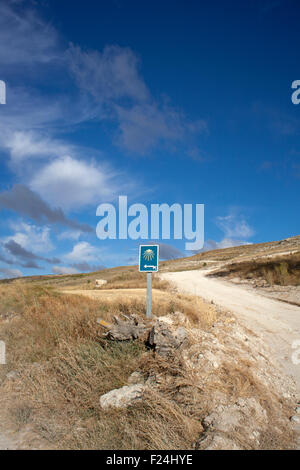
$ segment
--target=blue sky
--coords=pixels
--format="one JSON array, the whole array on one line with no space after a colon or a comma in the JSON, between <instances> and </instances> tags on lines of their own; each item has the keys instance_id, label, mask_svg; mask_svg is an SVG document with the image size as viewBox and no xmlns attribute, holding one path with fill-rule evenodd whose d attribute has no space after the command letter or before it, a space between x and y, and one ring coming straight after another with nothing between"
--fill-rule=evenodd
<instances>
[{"instance_id":1,"label":"blue sky","mask_svg":"<svg viewBox=\"0 0 300 470\"><path fill-rule=\"evenodd\" d=\"M300 106L292 103L292 82L300 78L299 45L299 5L296 0L222 1L157 1L147 2L118 0L101 2L60 0L36 1L0 0L0 80L5 81L7 89L6 105L0 105L0 276L5 277L24 275L89 271L100 267L137 263L138 242L130 240L99 240L96 236L96 207L103 202L116 203L119 195L127 195L130 203L181 203L205 203L205 248L211 248L275 240L299 234L300 128ZM161 254L166 258L192 254L185 251L185 240L162 240Z\"/></svg>"}]
</instances>

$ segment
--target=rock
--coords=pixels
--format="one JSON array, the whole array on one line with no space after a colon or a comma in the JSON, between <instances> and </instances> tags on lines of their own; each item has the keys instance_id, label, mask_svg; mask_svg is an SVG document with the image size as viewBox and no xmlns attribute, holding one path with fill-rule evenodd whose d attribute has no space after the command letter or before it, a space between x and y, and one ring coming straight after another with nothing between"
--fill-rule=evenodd
<instances>
[{"instance_id":1,"label":"rock","mask_svg":"<svg viewBox=\"0 0 300 470\"><path fill-rule=\"evenodd\" d=\"M182 327L179 327L175 332L175 336L180 346L186 343L188 338L187 332L186 328Z\"/></svg>"},{"instance_id":2,"label":"rock","mask_svg":"<svg viewBox=\"0 0 300 470\"><path fill-rule=\"evenodd\" d=\"M145 386L141 384L132 384L134 385L124 386L121 388L112 390L104 395L100 396L100 404L102 409L115 408L125 408L142 399L143 392L145 388Z\"/></svg>"},{"instance_id":3,"label":"rock","mask_svg":"<svg viewBox=\"0 0 300 470\"><path fill-rule=\"evenodd\" d=\"M205 439L201 441L198 448L205 450L242 450L242 448L237 445L234 441L230 439L225 436L219 434L215 434L213 435L208 435Z\"/></svg>"},{"instance_id":4,"label":"rock","mask_svg":"<svg viewBox=\"0 0 300 470\"><path fill-rule=\"evenodd\" d=\"M300 424L300 417L296 415L290 417L290 421L298 424L299 422Z\"/></svg>"},{"instance_id":5,"label":"rock","mask_svg":"<svg viewBox=\"0 0 300 470\"><path fill-rule=\"evenodd\" d=\"M10 380L15 380L17 377L18 379L19 373L18 371L10 371L10 372L6 374L6 378Z\"/></svg>"},{"instance_id":6,"label":"rock","mask_svg":"<svg viewBox=\"0 0 300 470\"><path fill-rule=\"evenodd\" d=\"M142 336L146 335L146 327L143 323L139 323L139 321L135 318L130 318L126 321L122 321L115 317L114 316L115 325L112 326L106 334L107 338L114 340L118 340L123 341L127 340L136 339Z\"/></svg>"},{"instance_id":7,"label":"rock","mask_svg":"<svg viewBox=\"0 0 300 470\"><path fill-rule=\"evenodd\" d=\"M128 379L128 383L131 384L143 384L144 382L144 377L142 373L138 371L134 371L129 377Z\"/></svg>"},{"instance_id":8,"label":"rock","mask_svg":"<svg viewBox=\"0 0 300 470\"><path fill-rule=\"evenodd\" d=\"M167 315L165 316L159 317L159 321L160 321L169 325L172 325L174 322L174 320L171 315Z\"/></svg>"},{"instance_id":9,"label":"rock","mask_svg":"<svg viewBox=\"0 0 300 470\"><path fill-rule=\"evenodd\" d=\"M100 287L106 284L107 284L107 280L100 279L96 279L98 280L95 280L95 285L96 287Z\"/></svg>"},{"instance_id":10,"label":"rock","mask_svg":"<svg viewBox=\"0 0 300 470\"><path fill-rule=\"evenodd\" d=\"M217 411L212 413L203 420L203 424L207 427L212 428L217 431L226 432L231 432L236 429L239 425L241 420L241 416L240 411L231 407L225 408L227 407L220 407Z\"/></svg>"},{"instance_id":11,"label":"rock","mask_svg":"<svg viewBox=\"0 0 300 470\"><path fill-rule=\"evenodd\" d=\"M157 321L150 331L149 335L148 340L149 345L153 347L157 353L163 356L168 356L172 351L172 350L176 349L180 347L182 343L173 335L163 322Z\"/></svg>"},{"instance_id":12,"label":"rock","mask_svg":"<svg viewBox=\"0 0 300 470\"><path fill-rule=\"evenodd\" d=\"M300 414L300 406L297 406L295 409L296 413Z\"/></svg>"}]
</instances>

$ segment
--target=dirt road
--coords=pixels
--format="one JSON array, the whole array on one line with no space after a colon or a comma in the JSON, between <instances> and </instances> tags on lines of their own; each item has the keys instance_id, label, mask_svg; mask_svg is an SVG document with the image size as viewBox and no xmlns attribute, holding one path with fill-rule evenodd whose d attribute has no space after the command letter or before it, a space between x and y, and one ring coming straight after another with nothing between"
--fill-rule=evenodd
<instances>
[{"instance_id":1,"label":"dirt road","mask_svg":"<svg viewBox=\"0 0 300 470\"><path fill-rule=\"evenodd\" d=\"M253 292L248 291L239 286L236 286L227 281L220 280L215 278L206 277L207 271L197 271L186 271L167 273L162 273L159 277L175 284L180 291L200 296L206 300L211 301L229 310L241 320L243 324L259 335L267 342L274 353L274 357L279 360L287 373L292 375L296 382L298 391L300 397L300 364L295 364L295 357L300 359L300 307L267 298ZM298 345L295 348L295 342L298 341Z\"/></svg>"},{"instance_id":2,"label":"dirt road","mask_svg":"<svg viewBox=\"0 0 300 470\"><path fill-rule=\"evenodd\" d=\"M2 434L0 434L0 450L13 450L16 448L13 442L6 436Z\"/></svg>"}]
</instances>

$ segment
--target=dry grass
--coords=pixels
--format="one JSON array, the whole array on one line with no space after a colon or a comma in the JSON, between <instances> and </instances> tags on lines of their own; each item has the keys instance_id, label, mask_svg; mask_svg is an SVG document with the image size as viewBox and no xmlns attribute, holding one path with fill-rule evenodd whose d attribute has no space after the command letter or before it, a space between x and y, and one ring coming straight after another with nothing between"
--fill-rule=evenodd
<instances>
[{"instance_id":1,"label":"dry grass","mask_svg":"<svg viewBox=\"0 0 300 470\"><path fill-rule=\"evenodd\" d=\"M17 430L25 425L31 425L35 432L52 448L131 449L168 449L191 448L202 429L200 422L196 420L168 395L157 391L148 394L146 401L136 407L125 410L104 412L99 405L100 396L110 390L125 385L131 372L146 364L152 353L146 350L144 344L137 342L109 342L102 339L100 327L95 323L98 317L109 320L116 314L145 314L145 302L133 301L101 302L78 295L62 295L48 288L16 282L0 288L0 295L3 299L1 312L4 319L0 324L1 338L7 343L8 363L2 370L2 375L11 370L18 370L19 376L13 381L4 381L1 386L0 402L2 410L7 409L7 416L14 421ZM163 305L153 305L154 314L169 314L178 310L184 311L193 323L208 327L213 318L211 307L202 315L193 298L174 295L171 300ZM171 368L168 362L165 367Z\"/></svg>"},{"instance_id":2,"label":"dry grass","mask_svg":"<svg viewBox=\"0 0 300 470\"><path fill-rule=\"evenodd\" d=\"M108 280L107 284L103 285L103 289L116 289L147 288L147 279L145 273L141 273L136 270L130 273L130 271L115 275ZM167 281L160 280L158 276L154 273L152 276L152 287L155 289L168 290L170 287ZM89 288L94 288L93 284L89 283ZM102 278L105 279L105 277Z\"/></svg>"},{"instance_id":3,"label":"dry grass","mask_svg":"<svg viewBox=\"0 0 300 470\"><path fill-rule=\"evenodd\" d=\"M233 277L238 276L245 279L263 279L270 285L280 285L285 286L292 285L296 286L300 285L300 254L291 254L293 255L285 256L284 259L280 257L268 260L263 260L247 261L230 264L216 272L212 275L221 277L226 276Z\"/></svg>"},{"instance_id":4,"label":"dry grass","mask_svg":"<svg viewBox=\"0 0 300 470\"><path fill-rule=\"evenodd\" d=\"M0 336L6 342L8 364L0 369L2 377L10 370L18 370L19 376L14 380L0 381L0 408L8 420L13 420L16 430L29 425L43 443L43 447L69 449L191 449L203 432L202 421L218 403L218 393L227 396L229 403L242 396L249 397L254 396L270 405L270 417L279 404L254 378L249 364L242 362L234 366L229 362L212 373L191 366L177 353L167 360L146 349L142 342L112 342L102 339L101 328L95 323L98 316L110 322L113 315L128 314L145 315L145 301L140 299L105 301L92 299L82 295L65 295L38 283L32 285L18 281L0 287L1 308L0 313ZM214 306L198 298L165 291L166 302L153 303L153 313L158 316L171 315L178 311L183 312L190 324L198 332L204 330L209 331L216 321L218 316ZM141 370L145 378L154 376L159 386L148 391L144 401L134 406L123 410L102 410L98 402L102 394L126 384L129 376L135 370ZM270 439L266 437L265 448L288 446L289 435L280 443L270 442L275 437L271 432ZM191 352L194 346L199 351L199 337L190 337ZM249 443L241 442L246 449ZM228 348L228 357L232 356Z\"/></svg>"}]
</instances>

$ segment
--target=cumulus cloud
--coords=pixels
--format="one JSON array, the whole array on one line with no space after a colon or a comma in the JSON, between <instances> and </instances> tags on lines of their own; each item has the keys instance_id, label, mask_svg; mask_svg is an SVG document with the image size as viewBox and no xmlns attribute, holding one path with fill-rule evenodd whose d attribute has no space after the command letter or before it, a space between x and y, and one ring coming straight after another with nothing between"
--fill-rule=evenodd
<instances>
[{"instance_id":1,"label":"cumulus cloud","mask_svg":"<svg viewBox=\"0 0 300 470\"><path fill-rule=\"evenodd\" d=\"M40 223L48 223L53 224L57 223L66 226L85 232L92 232L93 230L89 225L80 223L74 220L67 218L61 208L52 209L38 194L22 184L17 184L9 191L4 191L0 193L0 208L2 208L14 211L21 215L26 216Z\"/></svg>"},{"instance_id":2,"label":"cumulus cloud","mask_svg":"<svg viewBox=\"0 0 300 470\"><path fill-rule=\"evenodd\" d=\"M114 174L107 168L102 167L98 164L77 160L69 156L52 161L36 173L30 184L31 188L40 194L45 199L54 205L58 205L66 209L77 209L88 204L100 202L103 200L111 200L116 195L116 188L113 182Z\"/></svg>"},{"instance_id":3,"label":"cumulus cloud","mask_svg":"<svg viewBox=\"0 0 300 470\"><path fill-rule=\"evenodd\" d=\"M14 235L7 237L5 241L13 240L24 248L29 249L35 248L33 249L38 253L47 253L53 250L54 246L51 240L50 233L50 227L46 226L41 227L39 226L21 221L22 222L14 222L10 223L10 228L15 232Z\"/></svg>"},{"instance_id":4,"label":"cumulus cloud","mask_svg":"<svg viewBox=\"0 0 300 470\"><path fill-rule=\"evenodd\" d=\"M6 160L10 168L23 184L15 184L12 189L0 192L0 208L14 211L40 224L59 224L70 229L62 234L61 239L72 238L77 241L81 233L94 231L89 225L80 223L66 216L64 212L73 209L79 210L87 205L113 199L116 194L133 192L138 187L129 177L115 170L104 162L88 159L87 150L61 140L60 135L62 131L73 129L75 124L92 119L99 122L108 121L116 124L117 130L114 140L118 145L130 152L146 153L160 144L170 144L175 148L178 143L208 131L205 121L191 121L179 110L167 103L167 99L156 99L151 93L139 71L139 58L131 49L117 46L106 46L102 52L93 51L85 52L78 47L72 46L66 51L55 29L40 18L24 1L0 2L0 62L5 68L6 76L11 78L8 89L9 106L1 108L0 125L0 150L10 156ZM81 268L101 266L99 252L85 250L92 255L89 259L79 255L82 248L75 245L68 262ZM51 65L51 77L64 77L63 88L59 90L59 83L55 93L48 95L37 86L47 74ZM25 243L25 232L10 239L30 254L30 246ZM18 257L23 265L36 264L37 258L25 259L24 250ZM66 73L69 69L71 73L70 78L76 81L78 88L71 86L75 83L70 81L70 90L66 91ZM11 251L17 251L16 246L9 243ZM30 89L28 83L34 85Z\"/></svg>"},{"instance_id":5,"label":"cumulus cloud","mask_svg":"<svg viewBox=\"0 0 300 470\"><path fill-rule=\"evenodd\" d=\"M65 144L50 137L42 135L36 132L30 131L25 132L23 131L15 131L7 138L5 144L10 151L11 159L14 164L20 164L25 158L30 157L32 158L59 157L67 154L73 150L73 146Z\"/></svg>"},{"instance_id":6,"label":"cumulus cloud","mask_svg":"<svg viewBox=\"0 0 300 470\"><path fill-rule=\"evenodd\" d=\"M64 260L65 260L71 263L92 263L100 259L101 251L86 241L82 241L74 245L72 251L64 256Z\"/></svg>"},{"instance_id":7,"label":"cumulus cloud","mask_svg":"<svg viewBox=\"0 0 300 470\"><path fill-rule=\"evenodd\" d=\"M45 257L44 254L55 249L50 238L50 227L40 227L22 222L10 223L11 228L15 230L15 234L4 238L2 241L2 249L3 251L0 256L1 261L9 265L17 264L25 268L41 269L37 261L43 261L52 264L61 262L57 257Z\"/></svg>"}]
</instances>

